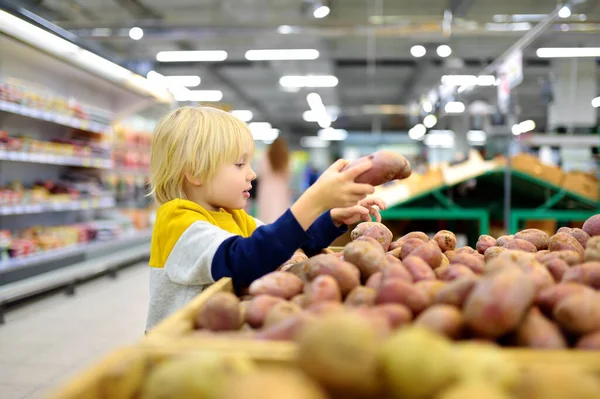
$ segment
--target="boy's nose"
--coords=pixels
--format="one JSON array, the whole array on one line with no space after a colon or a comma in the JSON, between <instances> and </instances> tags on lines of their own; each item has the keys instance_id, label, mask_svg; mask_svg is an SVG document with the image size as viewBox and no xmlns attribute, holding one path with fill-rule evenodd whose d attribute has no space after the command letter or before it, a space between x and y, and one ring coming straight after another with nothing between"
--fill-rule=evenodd
<instances>
[{"instance_id":1,"label":"boy's nose","mask_svg":"<svg viewBox=\"0 0 600 399\"><path fill-rule=\"evenodd\" d=\"M251 181L255 180L257 176L256 172L252 169L251 168L251 173L249 179Z\"/></svg>"}]
</instances>

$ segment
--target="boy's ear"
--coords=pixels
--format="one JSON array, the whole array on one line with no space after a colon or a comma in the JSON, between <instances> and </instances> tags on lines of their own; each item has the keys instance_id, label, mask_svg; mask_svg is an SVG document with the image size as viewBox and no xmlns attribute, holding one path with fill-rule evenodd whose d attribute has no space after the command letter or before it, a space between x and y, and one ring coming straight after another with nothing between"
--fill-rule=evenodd
<instances>
[{"instance_id":1,"label":"boy's ear","mask_svg":"<svg viewBox=\"0 0 600 399\"><path fill-rule=\"evenodd\" d=\"M203 183L201 179L197 177L195 177L189 172L185 172L185 177L188 182L189 183L196 186L201 186Z\"/></svg>"}]
</instances>

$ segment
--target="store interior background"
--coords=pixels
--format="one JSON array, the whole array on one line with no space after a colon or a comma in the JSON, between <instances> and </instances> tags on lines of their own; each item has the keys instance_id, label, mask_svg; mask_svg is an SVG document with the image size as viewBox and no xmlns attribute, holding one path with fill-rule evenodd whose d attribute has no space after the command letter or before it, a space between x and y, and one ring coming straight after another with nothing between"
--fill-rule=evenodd
<instances>
[{"instance_id":1,"label":"store interior background","mask_svg":"<svg viewBox=\"0 0 600 399\"><path fill-rule=\"evenodd\" d=\"M598 184L600 135L600 2L593 0L418 0L116 0L0 0L0 321L0 397L36 397L111 349L138 340L143 330L147 302L147 260L155 207L147 195L150 145L153 127L161 116L178 105L197 104L219 107L248 122L256 141L256 164L275 137L284 137L290 147L293 199L307 188L310 170L322 171L337 158L354 159L384 148L398 152L410 159L415 174L410 180L378 188L390 208L383 219L397 236L414 229L430 233L446 228L456 232L461 243L473 245L479 234L501 235L526 226L556 231L559 226L577 226L600 209ZM247 211L256 212L253 200Z\"/></svg>"}]
</instances>

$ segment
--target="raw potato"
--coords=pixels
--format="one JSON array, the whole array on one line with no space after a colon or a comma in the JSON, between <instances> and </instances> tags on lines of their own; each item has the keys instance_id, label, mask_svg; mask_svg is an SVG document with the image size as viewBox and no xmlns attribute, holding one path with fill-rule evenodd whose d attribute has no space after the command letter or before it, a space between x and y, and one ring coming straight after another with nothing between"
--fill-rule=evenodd
<instances>
[{"instance_id":1,"label":"raw potato","mask_svg":"<svg viewBox=\"0 0 600 399\"><path fill-rule=\"evenodd\" d=\"M544 250L548 249L548 245L549 237L547 233L538 229L525 229L515 234L514 237L516 239L521 239L529 242L535 246L537 250ZM535 252L534 250L529 252Z\"/></svg>"},{"instance_id":2,"label":"raw potato","mask_svg":"<svg viewBox=\"0 0 600 399\"><path fill-rule=\"evenodd\" d=\"M374 289L367 287L361 286L357 286L349 293L344 302L345 305L351 307L357 307L364 306L368 307L374 305L376 292Z\"/></svg>"},{"instance_id":3,"label":"raw potato","mask_svg":"<svg viewBox=\"0 0 600 399\"><path fill-rule=\"evenodd\" d=\"M312 280L320 275L329 275L333 277L337 280L343 296L350 292L355 287L360 285L360 271L352 264L339 259L333 255L317 255L312 257L311 257L307 263L307 279Z\"/></svg>"},{"instance_id":4,"label":"raw potato","mask_svg":"<svg viewBox=\"0 0 600 399\"><path fill-rule=\"evenodd\" d=\"M257 340L272 340L276 341L285 340L291 340L295 338L296 334L308 325L315 321L315 315L305 312L292 315L279 323L270 327L261 330L257 332L256 337Z\"/></svg>"},{"instance_id":5,"label":"raw potato","mask_svg":"<svg viewBox=\"0 0 600 399\"><path fill-rule=\"evenodd\" d=\"M427 280L425 281L421 281L417 283L413 286L427 296L429 304L433 302L439 291L441 291L447 284L446 282L437 280Z\"/></svg>"},{"instance_id":6,"label":"raw potato","mask_svg":"<svg viewBox=\"0 0 600 399\"><path fill-rule=\"evenodd\" d=\"M241 327L243 320L240 308L240 301L233 293L225 292L217 292L207 300L198 313L195 319L195 327L207 329L213 331L224 331L237 330Z\"/></svg>"},{"instance_id":7,"label":"raw potato","mask_svg":"<svg viewBox=\"0 0 600 399\"><path fill-rule=\"evenodd\" d=\"M521 371L517 364L497 345L489 342L468 341L466 342L460 342L455 344L455 372L459 381L470 382L479 382L484 383L489 386L493 386L510 391L515 387L519 380Z\"/></svg>"},{"instance_id":8,"label":"raw potato","mask_svg":"<svg viewBox=\"0 0 600 399\"><path fill-rule=\"evenodd\" d=\"M571 250L577 252L582 258L584 253L584 249L581 245L577 239L570 235L565 233L557 233L549 238L549 245L548 249L553 252L556 251L567 250Z\"/></svg>"},{"instance_id":9,"label":"raw potato","mask_svg":"<svg viewBox=\"0 0 600 399\"><path fill-rule=\"evenodd\" d=\"M477 283L478 278L473 276L466 276L453 281L441 288L436 295L434 301L435 303L452 305L458 308L462 308L463 304L470 293Z\"/></svg>"},{"instance_id":10,"label":"raw potato","mask_svg":"<svg viewBox=\"0 0 600 399\"><path fill-rule=\"evenodd\" d=\"M465 246L455 250L456 254L462 253L473 254L477 254L478 252L476 250L469 246Z\"/></svg>"},{"instance_id":11,"label":"raw potato","mask_svg":"<svg viewBox=\"0 0 600 399\"><path fill-rule=\"evenodd\" d=\"M318 302L308 306L307 311L311 314L318 316L327 315L327 314L336 313L343 311L343 305L338 301L326 301L322 302Z\"/></svg>"},{"instance_id":12,"label":"raw potato","mask_svg":"<svg viewBox=\"0 0 600 399\"><path fill-rule=\"evenodd\" d=\"M439 267L443 267L451 265L450 264L450 262L448 258L445 254L442 254L442 259L441 263Z\"/></svg>"},{"instance_id":13,"label":"raw potato","mask_svg":"<svg viewBox=\"0 0 600 399\"><path fill-rule=\"evenodd\" d=\"M366 281L365 286L377 290L379 287L382 281L382 276L383 278L382 272L379 272L374 274Z\"/></svg>"},{"instance_id":14,"label":"raw potato","mask_svg":"<svg viewBox=\"0 0 600 399\"><path fill-rule=\"evenodd\" d=\"M354 240L355 241L364 241L373 245L377 247L381 247L380 243L375 239L375 238L364 235L363 235Z\"/></svg>"},{"instance_id":15,"label":"raw potato","mask_svg":"<svg viewBox=\"0 0 600 399\"><path fill-rule=\"evenodd\" d=\"M302 308L298 305L291 302L284 301L274 304L267 313L263 325L268 328L277 324L295 314L302 312Z\"/></svg>"},{"instance_id":16,"label":"raw potato","mask_svg":"<svg viewBox=\"0 0 600 399\"><path fill-rule=\"evenodd\" d=\"M497 238L496 243L497 246L502 247L509 241L514 239L514 235L504 235Z\"/></svg>"},{"instance_id":17,"label":"raw potato","mask_svg":"<svg viewBox=\"0 0 600 399\"><path fill-rule=\"evenodd\" d=\"M412 276L414 282L425 280L435 280L436 278L435 274L431 268L421 257L410 256L404 259L403 263L406 268Z\"/></svg>"},{"instance_id":18,"label":"raw potato","mask_svg":"<svg viewBox=\"0 0 600 399\"><path fill-rule=\"evenodd\" d=\"M376 331L370 325L366 324L360 316L352 314L334 314L321 319L303 329L298 338L298 356L297 363L302 371L320 383L329 390L340 394L363 395L375 395L381 390L380 381L378 377L377 357L378 343Z\"/></svg>"},{"instance_id":19,"label":"raw potato","mask_svg":"<svg viewBox=\"0 0 600 399\"><path fill-rule=\"evenodd\" d=\"M285 272L277 271L265 275L251 283L249 289L250 295L256 295L265 294L288 299L301 293L303 288L303 282L299 277L291 273Z\"/></svg>"},{"instance_id":20,"label":"raw potato","mask_svg":"<svg viewBox=\"0 0 600 399\"><path fill-rule=\"evenodd\" d=\"M392 303L396 303L405 305L415 314L420 312L429 305L430 301L427 295L411 284L396 278L391 278L386 280L382 281L377 291L375 302L377 304Z\"/></svg>"},{"instance_id":21,"label":"raw potato","mask_svg":"<svg viewBox=\"0 0 600 399\"><path fill-rule=\"evenodd\" d=\"M584 259L587 263L587 261L600 261L600 236L596 236L588 240L586 248L584 254Z\"/></svg>"},{"instance_id":22,"label":"raw potato","mask_svg":"<svg viewBox=\"0 0 600 399\"><path fill-rule=\"evenodd\" d=\"M481 254L485 254L485 253L488 248L495 247L496 245L496 239L489 235L481 235L478 240L476 244L476 248L479 253Z\"/></svg>"},{"instance_id":23,"label":"raw potato","mask_svg":"<svg viewBox=\"0 0 600 399\"><path fill-rule=\"evenodd\" d=\"M562 227L556 232L563 232L568 234L572 236L577 239L577 241L581 244L583 248L586 248L587 243L590 238L589 234L584 231L584 230L577 228Z\"/></svg>"},{"instance_id":24,"label":"raw potato","mask_svg":"<svg viewBox=\"0 0 600 399\"><path fill-rule=\"evenodd\" d=\"M392 244L396 243L397 244L397 242L395 242L391 244L390 245L390 249L387 253L386 251L386 256L392 256L398 259L400 259L400 255L402 250L402 247L399 245L396 245L394 249L391 249L393 245Z\"/></svg>"},{"instance_id":25,"label":"raw potato","mask_svg":"<svg viewBox=\"0 0 600 399\"><path fill-rule=\"evenodd\" d=\"M345 246L343 251L344 259L359 268L363 281L365 281L373 274L382 270L387 261L384 253L380 247L364 241L354 241L349 243Z\"/></svg>"},{"instance_id":26,"label":"raw potato","mask_svg":"<svg viewBox=\"0 0 600 399\"><path fill-rule=\"evenodd\" d=\"M568 346L558 326L546 318L536 307L532 307L523 321L516 330L516 337L518 345L539 349L563 349Z\"/></svg>"},{"instance_id":27,"label":"raw potato","mask_svg":"<svg viewBox=\"0 0 600 399\"><path fill-rule=\"evenodd\" d=\"M483 274L485 266L485 262L483 256L479 255L463 253L459 253L452 259L451 264L461 264L467 267L476 274Z\"/></svg>"},{"instance_id":28,"label":"raw potato","mask_svg":"<svg viewBox=\"0 0 600 399\"><path fill-rule=\"evenodd\" d=\"M499 256L502 252L507 251L507 249L502 247L490 247L485 251L484 256L484 261L487 262Z\"/></svg>"},{"instance_id":29,"label":"raw potato","mask_svg":"<svg viewBox=\"0 0 600 399\"><path fill-rule=\"evenodd\" d=\"M507 241L502 247L511 250L518 250L532 253L537 251L535 245L528 241L522 239L514 238L514 239Z\"/></svg>"},{"instance_id":30,"label":"raw potato","mask_svg":"<svg viewBox=\"0 0 600 399\"><path fill-rule=\"evenodd\" d=\"M306 302L306 295L304 294L300 294L295 296L289 301L303 308L307 305Z\"/></svg>"},{"instance_id":31,"label":"raw potato","mask_svg":"<svg viewBox=\"0 0 600 399\"><path fill-rule=\"evenodd\" d=\"M424 327L410 326L398 330L393 336L384 343L380 351L380 363L387 390L392 398L413 399L426 399L434 396L447 387L454 380L455 358L455 353L451 342L442 336L434 333Z\"/></svg>"},{"instance_id":32,"label":"raw potato","mask_svg":"<svg viewBox=\"0 0 600 399\"><path fill-rule=\"evenodd\" d=\"M352 230L351 235L351 240L355 240L364 234L364 233L368 228L377 224L377 222L361 222Z\"/></svg>"},{"instance_id":33,"label":"raw potato","mask_svg":"<svg viewBox=\"0 0 600 399\"><path fill-rule=\"evenodd\" d=\"M250 326L254 328L258 328L262 327L266 316L270 309L275 305L280 302L285 301L281 298L268 295L258 295L251 300L246 310L245 320Z\"/></svg>"},{"instance_id":34,"label":"raw potato","mask_svg":"<svg viewBox=\"0 0 600 399\"><path fill-rule=\"evenodd\" d=\"M391 329L395 329L399 327L409 323L412 319L412 313L410 309L404 305L391 303L375 305L372 309L386 316L388 320Z\"/></svg>"},{"instance_id":35,"label":"raw potato","mask_svg":"<svg viewBox=\"0 0 600 399\"><path fill-rule=\"evenodd\" d=\"M412 251L409 256L412 257L414 256L422 259L433 269L434 269L440 266L442 261L442 253L440 249L436 244L430 243L425 243Z\"/></svg>"},{"instance_id":36,"label":"raw potato","mask_svg":"<svg viewBox=\"0 0 600 399\"><path fill-rule=\"evenodd\" d=\"M359 307L360 308L355 308L350 312L357 315L363 319L365 324L371 326L376 332L378 338L387 338L391 334L392 330L390 323L390 320L387 314L384 313L373 308Z\"/></svg>"},{"instance_id":37,"label":"raw potato","mask_svg":"<svg viewBox=\"0 0 600 399\"><path fill-rule=\"evenodd\" d=\"M456 252L452 250L444 252L444 254L448 260L450 263L456 254Z\"/></svg>"},{"instance_id":38,"label":"raw potato","mask_svg":"<svg viewBox=\"0 0 600 399\"><path fill-rule=\"evenodd\" d=\"M388 250L391 243L393 237L392 233L386 226L381 223L374 222L376 224L369 225L364 231L361 237L368 237L372 238L377 241L382 248L384 252Z\"/></svg>"},{"instance_id":39,"label":"raw potato","mask_svg":"<svg viewBox=\"0 0 600 399\"><path fill-rule=\"evenodd\" d=\"M361 183L365 183L377 186L390 181L398 179L405 179L411 175L411 167L409 162L404 156L388 150L380 150L366 157L360 158L352 162L343 168L342 171L346 170L355 166L369 158L373 164L371 168L356 178L354 182Z\"/></svg>"},{"instance_id":40,"label":"raw potato","mask_svg":"<svg viewBox=\"0 0 600 399\"><path fill-rule=\"evenodd\" d=\"M394 277L402 279L408 282L412 282L413 278L411 274L408 270L400 260L389 255L386 255L387 264L385 266L382 271L382 276L384 279L387 278Z\"/></svg>"},{"instance_id":41,"label":"raw potato","mask_svg":"<svg viewBox=\"0 0 600 399\"><path fill-rule=\"evenodd\" d=\"M286 266L302 262L308 260L308 256L305 253L297 251L299 252L295 252L293 256L281 266L280 266L279 270Z\"/></svg>"},{"instance_id":42,"label":"raw potato","mask_svg":"<svg viewBox=\"0 0 600 399\"><path fill-rule=\"evenodd\" d=\"M557 303L558 303L567 297L576 293L580 293L588 291L593 292L591 288L582 284L572 282L568 282L555 285L547 288L537 294L535 302L541 309L551 315Z\"/></svg>"},{"instance_id":43,"label":"raw potato","mask_svg":"<svg viewBox=\"0 0 600 399\"><path fill-rule=\"evenodd\" d=\"M442 252L450 250L454 250L456 246L456 237L454 233L450 231L446 230L441 230L435 235L433 239L438 245Z\"/></svg>"},{"instance_id":44,"label":"raw potato","mask_svg":"<svg viewBox=\"0 0 600 399\"><path fill-rule=\"evenodd\" d=\"M397 242L401 245L403 245L405 241L409 239L410 238L416 238L424 242L428 242L429 241L429 237L426 233L418 231L414 232L412 232L408 233L397 240Z\"/></svg>"},{"instance_id":45,"label":"raw potato","mask_svg":"<svg viewBox=\"0 0 600 399\"><path fill-rule=\"evenodd\" d=\"M591 237L597 236L600 235L600 214L595 214L597 215L592 216L585 221L582 227L582 231L583 230Z\"/></svg>"},{"instance_id":46,"label":"raw potato","mask_svg":"<svg viewBox=\"0 0 600 399\"><path fill-rule=\"evenodd\" d=\"M394 242L391 242L388 248L389 253L390 252L395 250L401 247L401 245L396 241L392 241Z\"/></svg>"},{"instance_id":47,"label":"raw potato","mask_svg":"<svg viewBox=\"0 0 600 399\"><path fill-rule=\"evenodd\" d=\"M258 370L231 381L224 390L222 395L218 399L278 399L282 398L291 399L326 399L329 397L318 384L299 371L289 368L270 368L264 367Z\"/></svg>"},{"instance_id":48,"label":"raw potato","mask_svg":"<svg viewBox=\"0 0 600 399\"><path fill-rule=\"evenodd\" d=\"M463 326L463 321L461 311L454 306L443 304L437 304L428 308L419 315L415 321L416 325L422 326L447 336L454 339L460 336Z\"/></svg>"},{"instance_id":49,"label":"raw potato","mask_svg":"<svg viewBox=\"0 0 600 399\"><path fill-rule=\"evenodd\" d=\"M544 264L550 260L558 258L565 261L569 266L580 264L582 261L582 254L572 250L561 250L557 251L551 252L543 256L539 261Z\"/></svg>"},{"instance_id":50,"label":"raw potato","mask_svg":"<svg viewBox=\"0 0 600 399\"><path fill-rule=\"evenodd\" d=\"M321 275L316 277L313 281L305 286L305 300L307 305L311 305L318 302L334 301L341 302L342 296L339 286L335 278L329 275Z\"/></svg>"},{"instance_id":51,"label":"raw potato","mask_svg":"<svg viewBox=\"0 0 600 399\"><path fill-rule=\"evenodd\" d=\"M600 293L587 291L576 293L568 296L556 304L553 314L556 321L563 327L572 332L580 334L586 334L600 330Z\"/></svg>"},{"instance_id":52,"label":"raw potato","mask_svg":"<svg viewBox=\"0 0 600 399\"><path fill-rule=\"evenodd\" d=\"M436 269L435 273L438 279L445 281L452 281L462 277L469 276L474 276L475 274L470 268L464 265L460 264L454 264L441 268Z\"/></svg>"},{"instance_id":53,"label":"raw potato","mask_svg":"<svg viewBox=\"0 0 600 399\"><path fill-rule=\"evenodd\" d=\"M551 260L547 261L545 265L548 270L556 282L560 282L566 272L569 268L569 266L566 262L558 258L556 258Z\"/></svg>"},{"instance_id":54,"label":"raw potato","mask_svg":"<svg viewBox=\"0 0 600 399\"><path fill-rule=\"evenodd\" d=\"M466 323L473 331L485 337L496 338L515 329L523 318L534 300L535 286L529 277L520 272L513 270L506 270L490 276L483 277L471 292L464 305L464 315Z\"/></svg>"},{"instance_id":55,"label":"raw potato","mask_svg":"<svg viewBox=\"0 0 600 399\"><path fill-rule=\"evenodd\" d=\"M409 256L411 252L415 250L418 247L425 244L426 242L420 239L416 238L410 238L403 242L403 243L401 247L400 254L399 258L403 260L404 259Z\"/></svg>"},{"instance_id":56,"label":"raw potato","mask_svg":"<svg viewBox=\"0 0 600 399\"><path fill-rule=\"evenodd\" d=\"M571 267L563 276L562 282L578 282L589 286L598 290L600 290L600 261L595 261L593 262L587 262L580 265Z\"/></svg>"},{"instance_id":57,"label":"raw potato","mask_svg":"<svg viewBox=\"0 0 600 399\"><path fill-rule=\"evenodd\" d=\"M592 350L600 350L600 329L599 331L585 335L577 342L576 347L577 349Z\"/></svg>"}]
</instances>

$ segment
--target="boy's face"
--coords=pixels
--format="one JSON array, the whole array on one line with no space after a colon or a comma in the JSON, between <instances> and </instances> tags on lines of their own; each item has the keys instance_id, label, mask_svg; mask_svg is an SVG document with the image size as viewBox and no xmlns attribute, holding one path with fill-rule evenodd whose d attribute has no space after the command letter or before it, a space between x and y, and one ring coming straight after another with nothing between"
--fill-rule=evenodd
<instances>
[{"instance_id":1,"label":"boy's face","mask_svg":"<svg viewBox=\"0 0 600 399\"><path fill-rule=\"evenodd\" d=\"M243 209L245 206L250 195L248 191L252 188L251 182L256 178L256 174L250 165L251 155L246 154L235 162L221 166L214 178L206 187L206 195L205 202L216 211L220 208L231 209Z\"/></svg>"}]
</instances>

